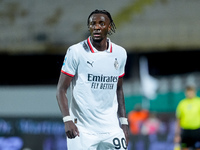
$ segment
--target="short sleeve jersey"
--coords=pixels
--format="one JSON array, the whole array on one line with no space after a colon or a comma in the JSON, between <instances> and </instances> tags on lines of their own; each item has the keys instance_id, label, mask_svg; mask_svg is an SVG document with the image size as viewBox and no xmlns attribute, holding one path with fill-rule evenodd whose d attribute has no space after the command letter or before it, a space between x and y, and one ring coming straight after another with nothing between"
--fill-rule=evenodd
<instances>
[{"instance_id":1,"label":"short sleeve jersey","mask_svg":"<svg viewBox=\"0 0 200 150\"><path fill-rule=\"evenodd\" d=\"M180 124L181 128L186 129L196 129L200 128L200 98L196 97L192 99L184 99L181 101L179 103L176 110L176 116L179 120L180 118Z\"/></svg>"},{"instance_id":2,"label":"short sleeve jersey","mask_svg":"<svg viewBox=\"0 0 200 150\"><path fill-rule=\"evenodd\" d=\"M103 51L99 51L94 48L91 42L89 38L83 41L68 48L62 68L61 72L72 77L71 91L72 95L71 98L68 98L69 104L70 114L73 118L77 119L77 126L85 131L93 132L98 133L103 133L112 131L119 128L119 124L117 115L118 105L116 92L118 79L124 76L124 73L127 56L125 49L113 43L108 39L109 46L107 50Z\"/></svg>"}]
</instances>

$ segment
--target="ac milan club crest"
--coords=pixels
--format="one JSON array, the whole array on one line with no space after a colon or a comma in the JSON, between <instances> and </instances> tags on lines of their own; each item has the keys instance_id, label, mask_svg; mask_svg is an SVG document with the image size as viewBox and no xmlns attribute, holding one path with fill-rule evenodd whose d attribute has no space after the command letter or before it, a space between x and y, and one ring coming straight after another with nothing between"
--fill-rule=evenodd
<instances>
[{"instance_id":1,"label":"ac milan club crest","mask_svg":"<svg viewBox=\"0 0 200 150\"><path fill-rule=\"evenodd\" d=\"M119 68L119 64L117 60L117 58L115 58L114 66L116 70Z\"/></svg>"}]
</instances>

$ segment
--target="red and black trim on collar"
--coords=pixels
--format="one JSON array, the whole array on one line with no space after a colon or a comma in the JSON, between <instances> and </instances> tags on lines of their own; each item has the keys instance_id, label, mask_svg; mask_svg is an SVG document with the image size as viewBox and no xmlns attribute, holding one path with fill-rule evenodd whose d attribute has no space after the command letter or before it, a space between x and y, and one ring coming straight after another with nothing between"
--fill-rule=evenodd
<instances>
[{"instance_id":1,"label":"red and black trim on collar","mask_svg":"<svg viewBox=\"0 0 200 150\"><path fill-rule=\"evenodd\" d=\"M90 40L90 37L88 37L87 42L89 46L92 53L95 53L95 50L94 50ZM109 40L110 47L109 45L110 49L109 52L107 49L108 52L112 53L112 45L110 41Z\"/></svg>"},{"instance_id":2,"label":"red and black trim on collar","mask_svg":"<svg viewBox=\"0 0 200 150\"><path fill-rule=\"evenodd\" d=\"M92 53L94 53L94 51L90 42L90 38L89 40L90 37L88 37L87 41L89 46Z\"/></svg>"}]
</instances>

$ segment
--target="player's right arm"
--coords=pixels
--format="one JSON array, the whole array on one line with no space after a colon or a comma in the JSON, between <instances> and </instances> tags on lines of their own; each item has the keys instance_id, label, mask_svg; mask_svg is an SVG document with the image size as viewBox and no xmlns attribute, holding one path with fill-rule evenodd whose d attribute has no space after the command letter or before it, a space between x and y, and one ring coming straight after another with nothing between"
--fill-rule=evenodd
<instances>
[{"instance_id":1,"label":"player's right arm","mask_svg":"<svg viewBox=\"0 0 200 150\"><path fill-rule=\"evenodd\" d=\"M61 73L59 79L57 87L57 92L56 96L58 103L60 109L63 116L63 117L68 116L70 116L68 102L68 100L66 96L67 89L69 88L71 82L73 77L71 77L63 73ZM79 137L79 132L77 127L76 126L73 121L68 121L64 123L65 125L65 131L68 138L74 138L78 135Z\"/></svg>"}]
</instances>

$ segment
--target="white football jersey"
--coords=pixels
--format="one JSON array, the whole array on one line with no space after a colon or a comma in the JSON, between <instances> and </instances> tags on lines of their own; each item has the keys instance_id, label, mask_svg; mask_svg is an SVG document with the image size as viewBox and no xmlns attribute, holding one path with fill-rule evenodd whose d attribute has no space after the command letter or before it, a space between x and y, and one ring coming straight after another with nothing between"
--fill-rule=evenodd
<instances>
[{"instance_id":1,"label":"white football jersey","mask_svg":"<svg viewBox=\"0 0 200 150\"><path fill-rule=\"evenodd\" d=\"M125 49L113 43L108 39L109 46L107 50L103 51L99 51L94 48L89 38L83 41L68 48L62 68L61 72L72 77L71 91L72 95L68 97L70 114L73 118L77 120L77 124L78 128L83 128L84 132L104 133L119 129L119 123L117 115L118 105L116 92L117 86L118 78L123 76L124 74L125 67L127 56Z\"/></svg>"}]
</instances>

